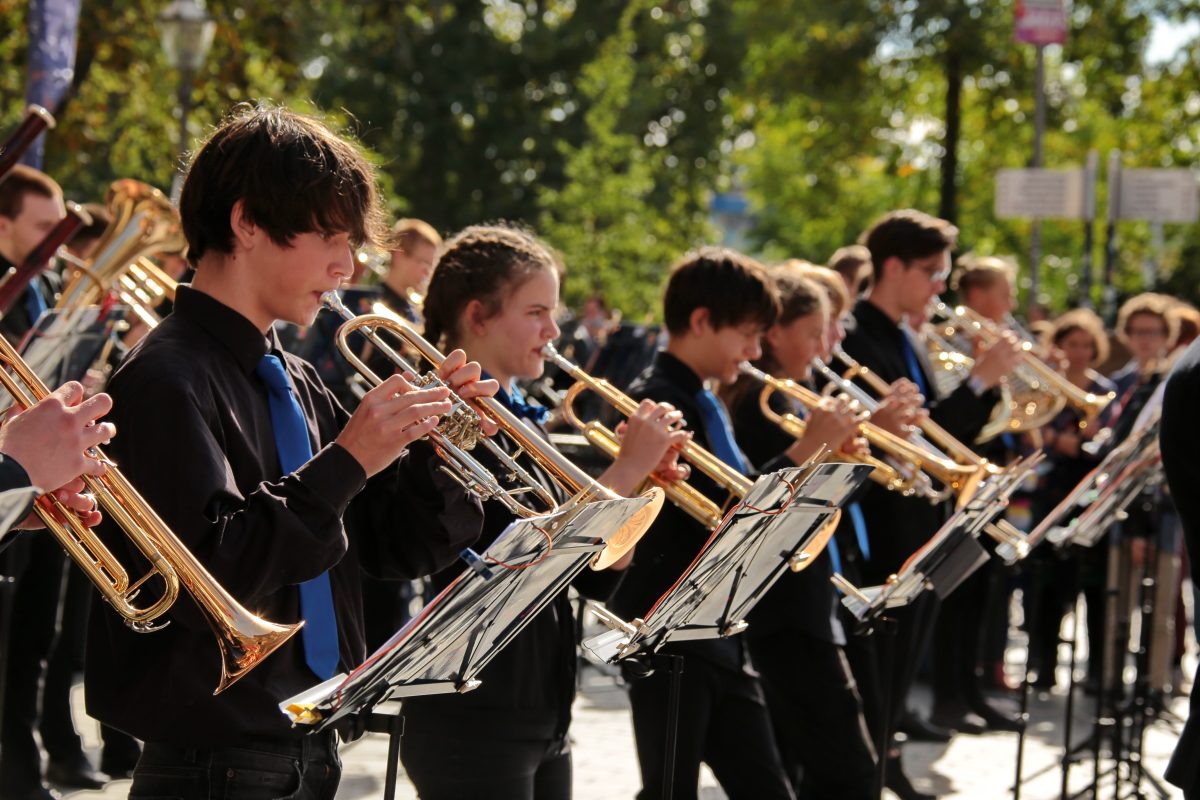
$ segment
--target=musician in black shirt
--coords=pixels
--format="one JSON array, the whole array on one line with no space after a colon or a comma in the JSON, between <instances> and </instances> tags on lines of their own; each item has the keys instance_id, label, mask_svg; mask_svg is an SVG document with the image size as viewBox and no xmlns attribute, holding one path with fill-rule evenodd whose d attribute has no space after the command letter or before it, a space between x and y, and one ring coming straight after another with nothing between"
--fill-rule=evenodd
<instances>
[{"instance_id":1,"label":"musician in black shirt","mask_svg":"<svg viewBox=\"0 0 1200 800\"><path fill-rule=\"evenodd\" d=\"M683 258L673 269L664 296L664 316L669 335L667 347L629 387L630 396L667 402L681 410L698 443L744 474L751 468L736 445L726 410L704 381L736 381L740 362L760 357L760 339L778 315L778 302L772 280L760 264L736 252L720 248L704 248ZM732 637L667 644L666 652L684 655L674 785L675 798L696 798L701 761L708 764L730 798L785 798L793 796L774 740L760 682L747 659L741 635ZM624 618L644 617L658 598L668 591L701 549L710 532L680 508L668 504L640 543L632 564L611 602L615 612ZM665 670L632 681L629 688L642 781L641 800L659 797L663 783L664 751L670 681ZM718 505L724 504L728 494L704 476L695 472L689 482ZM799 442L766 466L773 470L803 461Z\"/></svg>"},{"instance_id":2,"label":"musician in black shirt","mask_svg":"<svg viewBox=\"0 0 1200 800\"><path fill-rule=\"evenodd\" d=\"M745 638L755 666L761 675L780 751L799 798L877 799L874 752L863 715L862 704L842 648L847 640L839 618L837 596L831 581L839 546L835 539L803 572L783 575L750 613ZM782 314L764 336L763 355L755 365L767 373L809 385L812 359L828 356L831 313L843 314L849 298L843 289L835 313L822 286L804 275L801 268L790 263L771 270L780 294ZM744 375L722 395L728 399L739 444L755 466L762 467L794 444L793 437L765 416L760 405L761 383ZM859 449L854 434L858 424L855 405L843 397L826 397L816 409L801 408L776 391L768 400L776 413L791 413L805 420L803 440L814 454L823 446L832 450Z\"/></svg>"},{"instance_id":3,"label":"musician in black shirt","mask_svg":"<svg viewBox=\"0 0 1200 800\"><path fill-rule=\"evenodd\" d=\"M213 696L219 675L217 641L195 603L182 595L169 612L171 625L150 635L131 632L107 606L94 607L87 649L86 694L89 714L146 741L129 796L198 798L284 796L333 798L340 775L335 734L292 729L278 702L365 658L359 581L363 567L383 576L412 577L446 566L425 543L432 538L469 541L479 534L479 506L437 470L399 472L405 448L430 431L450 408L445 388L414 390L402 376L393 376L367 394L353 416L347 416L307 363L281 351L272 327L276 320L310 325L325 291L334 289L353 272L352 246L387 239L372 170L357 148L317 121L283 109L266 107L241 112L219 128L196 155L183 188L179 209L197 277L191 287L180 287L173 313L140 342L109 383L121 435L112 451L131 482L219 583L250 610L276 623L304 621L306 627L223 693ZM496 391L496 383L479 380L479 368L460 352L449 354L441 374L466 398Z\"/></svg>"},{"instance_id":4,"label":"musician in black shirt","mask_svg":"<svg viewBox=\"0 0 1200 800\"><path fill-rule=\"evenodd\" d=\"M890 384L902 380L917 384L932 419L964 443L973 441L1000 398L996 386L1014 367L1018 358L1015 340L1008 336L977 356L971 377L946 397L939 397L925 349L903 323L906 315L923 316L928 305L945 287L950 268L950 251L956 245L957 229L949 223L914 210L900 210L885 215L863 235L862 242L872 254L873 282L864 298L857 301L844 347L848 354ZM906 497L878 486L868 486L861 500L872 555L863 571L870 584L882 584L941 526L946 510L918 497ZM895 613L898 629L889 642L895 646L894 669L883 678L891 682L890 730L895 728L933 624L937 602L926 592L912 605ZM920 796L906 787L900 787L910 797Z\"/></svg>"},{"instance_id":5,"label":"musician in black shirt","mask_svg":"<svg viewBox=\"0 0 1200 800\"><path fill-rule=\"evenodd\" d=\"M500 800L548 800L571 796L571 755L567 736L575 687L575 618L565 591L560 593L479 675L483 685L462 696L440 695L412 698L405 704L406 734L401 752L405 768L423 800L485 797ZM502 386L496 397L518 416L540 429L549 410L525 401L515 381L539 379L544 367L540 349L560 335L554 317L558 304L559 274L556 261L546 247L523 230L498 226L474 226L455 235L446 244L435 268L425 306L427 336L442 347L461 346ZM620 455L598 481L619 494L631 495L653 469L660 468L668 480L676 476L672 448L691 437L679 429L680 413L668 405L644 401L625 427ZM604 572L583 571L573 583L581 594L600 599L610 592L629 559L629 554ZM481 551L514 521L514 514L498 501L487 501L482 535L470 546ZM560 503L567 499L538 463L525 454L519 460ZM459 565L433 576L433 590L441 590L463 571ZM410 467L419 469L432 455L425 444L413 448ZM498 474L503 469L484 456L484 462ZM511 450L509 440L501 436L500 444Z\"/></svg>"}]
</instances>

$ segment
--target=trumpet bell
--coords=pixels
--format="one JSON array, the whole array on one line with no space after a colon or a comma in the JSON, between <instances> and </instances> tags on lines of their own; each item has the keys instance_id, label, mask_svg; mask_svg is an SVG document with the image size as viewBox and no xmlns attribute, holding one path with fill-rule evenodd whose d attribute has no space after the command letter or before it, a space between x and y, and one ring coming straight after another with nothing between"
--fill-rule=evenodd
<instances>
[{"instance_id":1,"label":"trumpet bell","mask_svg":"<svg viewBox=\"0 0 1200 800\"><path fill-rule=\"evenodd\" d=\"M665 494L661 488L652 487L639 496L650 501L638 511L606 540L605 548L596 556L591 565L592 570L601 570L606 569L619 561L634 548L658 515L665 501Z\"/></svg>"}]
</instances>

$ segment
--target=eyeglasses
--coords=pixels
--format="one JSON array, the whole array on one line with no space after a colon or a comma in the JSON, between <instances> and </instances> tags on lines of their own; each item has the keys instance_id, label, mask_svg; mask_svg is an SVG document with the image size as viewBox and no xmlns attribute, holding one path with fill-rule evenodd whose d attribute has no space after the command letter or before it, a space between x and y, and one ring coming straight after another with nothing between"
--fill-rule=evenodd
<instances>
[{"instance_id":1,"label":"eyeglasses","mask_svg":"<svg viewBox=\"0 0 1200 800\"><path fill-rule=\"evenodd\" d=\"M930 281L934 283L944 282L948 280L951 271L949 267L937 268L931 265L927 266L922 265L915 267L920 271L925 274Z\"/></svg>"}]
</instances>

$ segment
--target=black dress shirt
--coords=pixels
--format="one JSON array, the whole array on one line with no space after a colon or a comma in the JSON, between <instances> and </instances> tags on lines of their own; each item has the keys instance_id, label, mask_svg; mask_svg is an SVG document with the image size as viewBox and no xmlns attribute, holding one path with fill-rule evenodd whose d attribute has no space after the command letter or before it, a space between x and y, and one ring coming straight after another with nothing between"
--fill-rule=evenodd
<instances>
[{"instance_id":1,"label":"black dress shirt","mask_svg":"<svg viewBox=\"0 0 1200 800\"><path fill-rule=\"evenodd\" d=\"M653 605L675 582L694 559L710 535L710 531L673 503L667 503L645 536L639 541L632 563L611 602L614 612L626 619L645 616ZM648 399L670 403L683 414L688 429L695 433L695 443L712 451L711 441L704 424L704 418L694 398L703 387L701 379L691 368L666 351L660 351L650 366L633 381L627 393L636 400ZM733 637L672 643L667 646L672 651L702 658L718 666L739 671L745 667L740 637ZM693 470L689 483L711 500L723 507L729 499L729 493L697 470Z\"/></svg>"},{"instance_id":2,"label":"black dress shirt","mask_svg":"<svg viewBox=\"0 0 1200 800\"><path fill-rule=\"evenodd\" d=\"M768 591L749 614L746 635L751 637L769 635L788 630L800 631L816 638L839 645L845 644L845 634L839 618L837 596L831 581L833 570L832 559L827 547L801 573L786 571ZM743 451L755 467L768 472L772 466L778 467L778 458L796 441L781 428L763 415L759 401L760 389L755 385L751 390L740 392L731 409L737 440ZM789 410L787 398L777 392L770 397L771 408L781 414Z\"/></svg>"},{"instance_id":3,"label":"black dress shirt","mask_svg":"<svg viewBox=\"0 0 1200 800\"><path fill-rule=\"evenodd\" d=\"M1191 555L1190 566L1192 583L1200 583L1200 521L1200 461L1196 458L1200 449L1200 419L1196 416L1200 405L1200 340L1190 344L1171 370L1164 390L1160 434L1160 445L1165 476L1182 524L1187 552ZM1170 782L1184 789L1188 797L1200 791L1200 692L1192 692L1189 715L1165 775Z\"/></svg>"},{"instance_id":4,"label":"black dress shirt","mask_svg":"<svg viewBox=\"0 0 1200 800\"><path fill-rule=\"evenodd\" d=\"M279 350L273 331L268 341L250 321L206 294L180 286L173 314L140 342L109 382L118 434L109 450L128 479L219 583L250 611L279 624L300 620L298 584L328 570L338 626L342 670L353 667L365 658L359 573L362 566L383 577L409 578L446 566L432 539L474 540L481 524L478 505L438 471L386 469L368 482L359 463L334 440L348 418L308 363ZM143 740L189 747L214 748L252 739L299 737L276 704L319 681L305 664L300 632L223 694L213 697L219 674L217 641L193 601L182 593L168 615L171 625L151 634L133 634L105 604L94 604L89 634L86 682L88 713ZM295 472L281 477L266 389L254 369L269 348L282 358L309 427L315 457ZM128 554L133 547L106 521L106 539ZM142 593L157 596L157 578Z\"/></svg>"},{"instance_id":5,"label":"black dress shirt","mask_svg":"<svg viewBox=\"0 0 1200 800\"><path fill-rule=\"evenodd\" d=\"M432 735L458 742L504 738L516 740L550 740L567 734L576 684L576 623L567 591L560 592L480 673L481 686L465 694L416 697L405 700L406 733L415 737ZM513 514L501 503L493 500L485 501L483 532L469 546L482 553L514 520ZM620 579L620 572L583 570L571 584L583 595L600 600L609 594ZM561 502L568 498L527 453L518 462ZM421 470L436 457L425 442L414 445L406 468ZM459 562L431 577L431 588L438 593L463 571L465 563ZM472 453L496 475L504 472L497 460L478 447ZM508 453L513 450L511 439L501 436L497 440ZM464 544L452 551L444 547L444 558L454 560ZM526 422L545 436L545 431L527 418ZM503 402L507 399L502 393L496 397Z\"/></svg>"},{"instance_id":6,"label":"black dress shirt","mask_svg":"<svg viewBox=\"0 0 1200 800\"><path fill-rule=\"evenodd\" d=\"M869 484L860 501L870 538L871 556L863 568L868 580L878 583L897 570L907 558L935 533L944 519L944 509L918 497L906 497L875 484ZM911 378L905 356L905 330L866 298L855 303L851 325L843 345L848 354L890 384L901 378ZM1000 397L998 389L989 390L978 396L964 383L947 397L939 397L924 347L913 345L927 390L926 405L932 419L961 441L970 444L979 433Z\"/></svg>"}]
</instances>

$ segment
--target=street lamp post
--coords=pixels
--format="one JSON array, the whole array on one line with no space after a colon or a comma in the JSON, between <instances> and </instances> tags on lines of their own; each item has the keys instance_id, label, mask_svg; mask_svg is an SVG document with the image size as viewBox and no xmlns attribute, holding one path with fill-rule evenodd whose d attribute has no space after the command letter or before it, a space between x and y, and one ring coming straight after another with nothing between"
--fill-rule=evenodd
<instances>
[{"instance_id":1,"label":"street lamp post","mask_svg":"<svg viewBox=\"0 0 1200 800\"><path fill-rule=\"evenodd\" d=\"M181 73L177 99L180 108L179 147L179 164L172 184L172 197L176 202L182 187L183 171L183 155L187 149L188 142L187 123L190 110L194 75L204 62L216 31L216 23L208 14L201 0L172 0L158 16L161 42L168 64Z\"/></svg>"}]
</instances>

